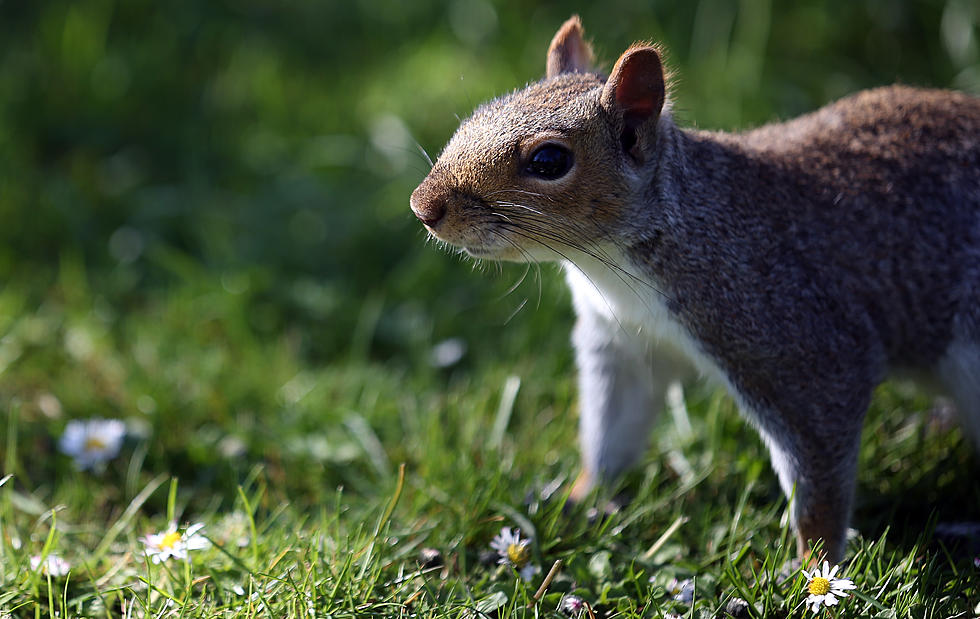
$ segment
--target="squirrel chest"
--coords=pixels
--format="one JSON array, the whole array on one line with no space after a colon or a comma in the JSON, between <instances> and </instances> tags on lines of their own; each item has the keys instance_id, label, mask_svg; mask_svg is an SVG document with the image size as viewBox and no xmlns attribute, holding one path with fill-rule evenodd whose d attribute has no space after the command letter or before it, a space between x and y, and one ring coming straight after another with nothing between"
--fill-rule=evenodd
<instances>
[{"instance_id":1,"label":"squirrel chest","mask_svg":"<svg viewBox=\"0 0 980 619\"><path fill-rule=\"evenodd\" d=\"M701 346L684 325L679 322L668 306L666 298L659 289L660 284L631 263L628 258L619 257L616 263L624 265L619 269L610 269L605 263L582 256L576 263L567 261L562 264L577 314L595 314L602 323L595 334L582 334L582 337L600 337L608 329L619 329L623 337L635 338L639 349L646 351L656 349L661 358L670 359L671 371L683 373L685 362L717 382L724 383L724 374L713 359L706 354Z\"/></svg>"}]
</instances>

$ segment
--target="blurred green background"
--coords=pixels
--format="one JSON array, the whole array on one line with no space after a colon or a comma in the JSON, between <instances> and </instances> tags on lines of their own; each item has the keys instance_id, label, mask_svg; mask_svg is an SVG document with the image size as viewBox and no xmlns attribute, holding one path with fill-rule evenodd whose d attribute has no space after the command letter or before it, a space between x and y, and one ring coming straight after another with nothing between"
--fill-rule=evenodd
<instances>
[{"instance_id":1,"label":"blurred green background","mask_svg":"<svg viewBox=\"0 0 980 619\"><path fill-rule=\"evenodd\" d=\"M408 209L408 195L428 169L423 149L434 158L457 124L480 102L541 77L549 38L568 15L579 12L606 70L629 43L641 39L661 41L676 73L675 112L682 124L730 129L793 116L857 89L896 82L980 92L980 7L975 0L684 1L577 3L357 0L347 2L134 0L0 1L0 411L18 410L23 452L54 452L53 441L31 427L83 416L138 418L159 438L142 456L151 466L198 476L238 446L222 443L231 431L255 459L345 459L344 446L294 443L277 433L277 425L311 432L354 409L384 419L379 407L425 409L429 400L404 403L413 389L448 390L520 369L526 380L571 374L568 299L554 268L528 274L522 265L480 268L433 248ZM451 371L432 366L431 347L447 338L460 338L466 354ZM19 479L41 483L54 466L37 459ZM569 384L535 386L542 397L572 398ZM297 486L332 481L350 471L295 479ZM394 460L399 438L375 427ZM195 429L194 435L167 433L174 423Z\"/></svg>"},{"instance_id":2,"label":"blurred green background","mask_svg":"<svg viewBox=\"0 0 980 619\"><path fill-rule=\"evenodd\" d=\"M346 352L365 297L378 294L383 332L369 347L384 358L403 356L407 342L429 339L432 331L454 332L473 322L493 323L494 306L460 316L486 287L485 279L429 247L407 208L407 196L427 170L421 147L434 157L457 123L479 102L540 77L549 36L572 11L579 12L607 69L627 44L641 38L664 42L678 77L674 96L681 121L707 128L735 128L795 115L856 89L899 81L927 86L980 90L980 6L973 0L924 1L856 0L779 3L722 0L642 2L612 1L599 6L474 0L446 2L153 2L126 0L7 2L0 9L0 282L45 275L68 253L80 255L86 267L112 278L105 292L114 298L173 283L173 273L160 254L176 254L210 271L228 274L226 285L243 294L255 332L272 336L297 319L310 327L309 353L325 360Z\"/></svg>"}]
</instances>

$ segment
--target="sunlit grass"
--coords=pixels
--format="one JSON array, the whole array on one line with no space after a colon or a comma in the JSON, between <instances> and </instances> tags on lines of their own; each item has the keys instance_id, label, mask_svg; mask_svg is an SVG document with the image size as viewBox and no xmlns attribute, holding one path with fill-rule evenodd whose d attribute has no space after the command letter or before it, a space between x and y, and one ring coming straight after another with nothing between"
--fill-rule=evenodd
<instances>
[{"instance_id":1,"label":"sunlit grass","mask_svg":"<svg viewBox=\"0 0 980 619\"><path fill-rule=\"evenodd\" d=\"M4 470L13 474L0 488L0 607L14 616L321 616L555 616L563 595L576 595L598 616L644 617L741 612L753 616L806 616L804 577L791 567L794 545L780 494L762 445L725 395L700 386L686 390L690 432L667 415L657 424L646 465L593 503L566 508L564 494L576 469L574 388L566 351L562 365L544 355L521 354L508 364L465 362L453 368L388 367L370 359L340 364L311 364L284 342L250 337L232 293L215 293L206 280L183 284L106 325L92 312L98 297L64 272L33 312L9 323L2 338L43 338L44 346L23 345L17 367L5 373L5 388L20 395L4 410ZM950 616L973 611L977 601L976 537L932 534L937 523L978 521L976 458L930 399L900 386L880 389L865 437L854 536L842 571L858 588L837 606L839 616ZM101 471L81 471L57 446L67 420L97 413L126 420L128 433L120 453ZM156 564L146 554L145 536L199 522L209 545ZM489 546L505 526L531 539L529 562L541 570L525 582ZM72 568L66 577L31 568L31 557L61 556ZM598 517L591 510L622 490L633 497L619 512ZM695 592L692 606L673 589L689 578ZM73 337L86 339L83 358L73 351ZM537 595L548 570L561 560L551 582ZM44 312L57 301L62 312Z\"/></svg>"}]
</instances>

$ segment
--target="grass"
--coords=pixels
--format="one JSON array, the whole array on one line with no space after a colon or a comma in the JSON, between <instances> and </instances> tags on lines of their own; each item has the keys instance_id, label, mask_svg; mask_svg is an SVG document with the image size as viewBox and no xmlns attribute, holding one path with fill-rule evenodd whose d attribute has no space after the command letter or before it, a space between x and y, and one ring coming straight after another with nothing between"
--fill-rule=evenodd
<instances>
[{"instance_id":1,"label":"grass","mask_svg":"<svg viewBox=\"0 0 980 619\"><path fill-rule=\"evenodd\" d=\"M103 296L112 286L91 287L80 264L69 256L48 288L1 296L4 351L19 350L4 388L37 394L33 400L9 398L2 435L5 482L0 489L0 609L15 617L217 617L298 616L553 617L564 594L586 600L596 617L723 616L734 597L748 602L747 616L805 616L802 574L787 567L794 554L784 506L763 447L725 396L704 386L689 386L684 406L658 421L645 466L592 502L566 509L563 495L576 468L574 387L568 352L517 355L505 363L490 363L471 350L456 367L437 369L424 361L399 367L353 352L345 362L317 364L304 359L292 334L269 340L253 337L241 291L202 271L189 270L164 296L139 300L140 312L109 312L120 301ZM924 617L972 616L980 599L976 538L933 534L937 523L978 520L977 461L960 434L926 396L898 384L882 387L867 425L855 526L843 572L859 587L840 607L839 616ZM56 445L71 410L127 420L130 433L121 451L102 472L78 471ZM211 547L157 565L147 560L141 538L172 523L202 523ZM490 542L504 525L532 538L532 560L543 571L526 583L488 551ZM30 557L55 552L73 566L68 577L51 577L30 568ZM634 499L612 515L597 516L592 508L625 489ZM696 589L693 606L678 602L669 591L673 581L691 578ZM560 284L547 269L540 281L546 293L558 292ZM536 597L545 574L562 561L548 587ZM497 302L511 308L518 299L504 296ZM507 269L500 285L521 272ZM373 321L365 338L383 328Z\"/></svg>"}]
</instances>

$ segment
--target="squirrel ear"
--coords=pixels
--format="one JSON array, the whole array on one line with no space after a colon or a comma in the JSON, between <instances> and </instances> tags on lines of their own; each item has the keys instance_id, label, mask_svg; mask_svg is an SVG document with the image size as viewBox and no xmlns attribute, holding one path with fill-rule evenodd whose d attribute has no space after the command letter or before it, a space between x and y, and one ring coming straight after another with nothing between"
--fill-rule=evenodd
<instances>
[{"instance_id":1,"label":"squirrel ear","mask_svg":"<svg viewBox=\"0 0 980 619\"><path fill-rule=\"evenodd\" d=\"M561 27L553 38L549 47L546 63L546 77L550 78L563 73L576 72L587 72L592 70L593 56L590 45L584 41L583 36L584 32L578 15L572 15Z\"/></svg>"},{"instance_id":2,"label":"squirrel ear","mask_svg":"<svg viewBox=\"0 0 980 619\"><path fill-rule=\"evenodd\" d=\"M603 89L601 100L603 107L623 119L621 141L625 149L635 157L639 155L634 149L639 138L638 130L648 119L659 117L665 98L665 87L664 74L659 52L652 45L633 46L621 55Z\"/></svg>"}]
</instances>

